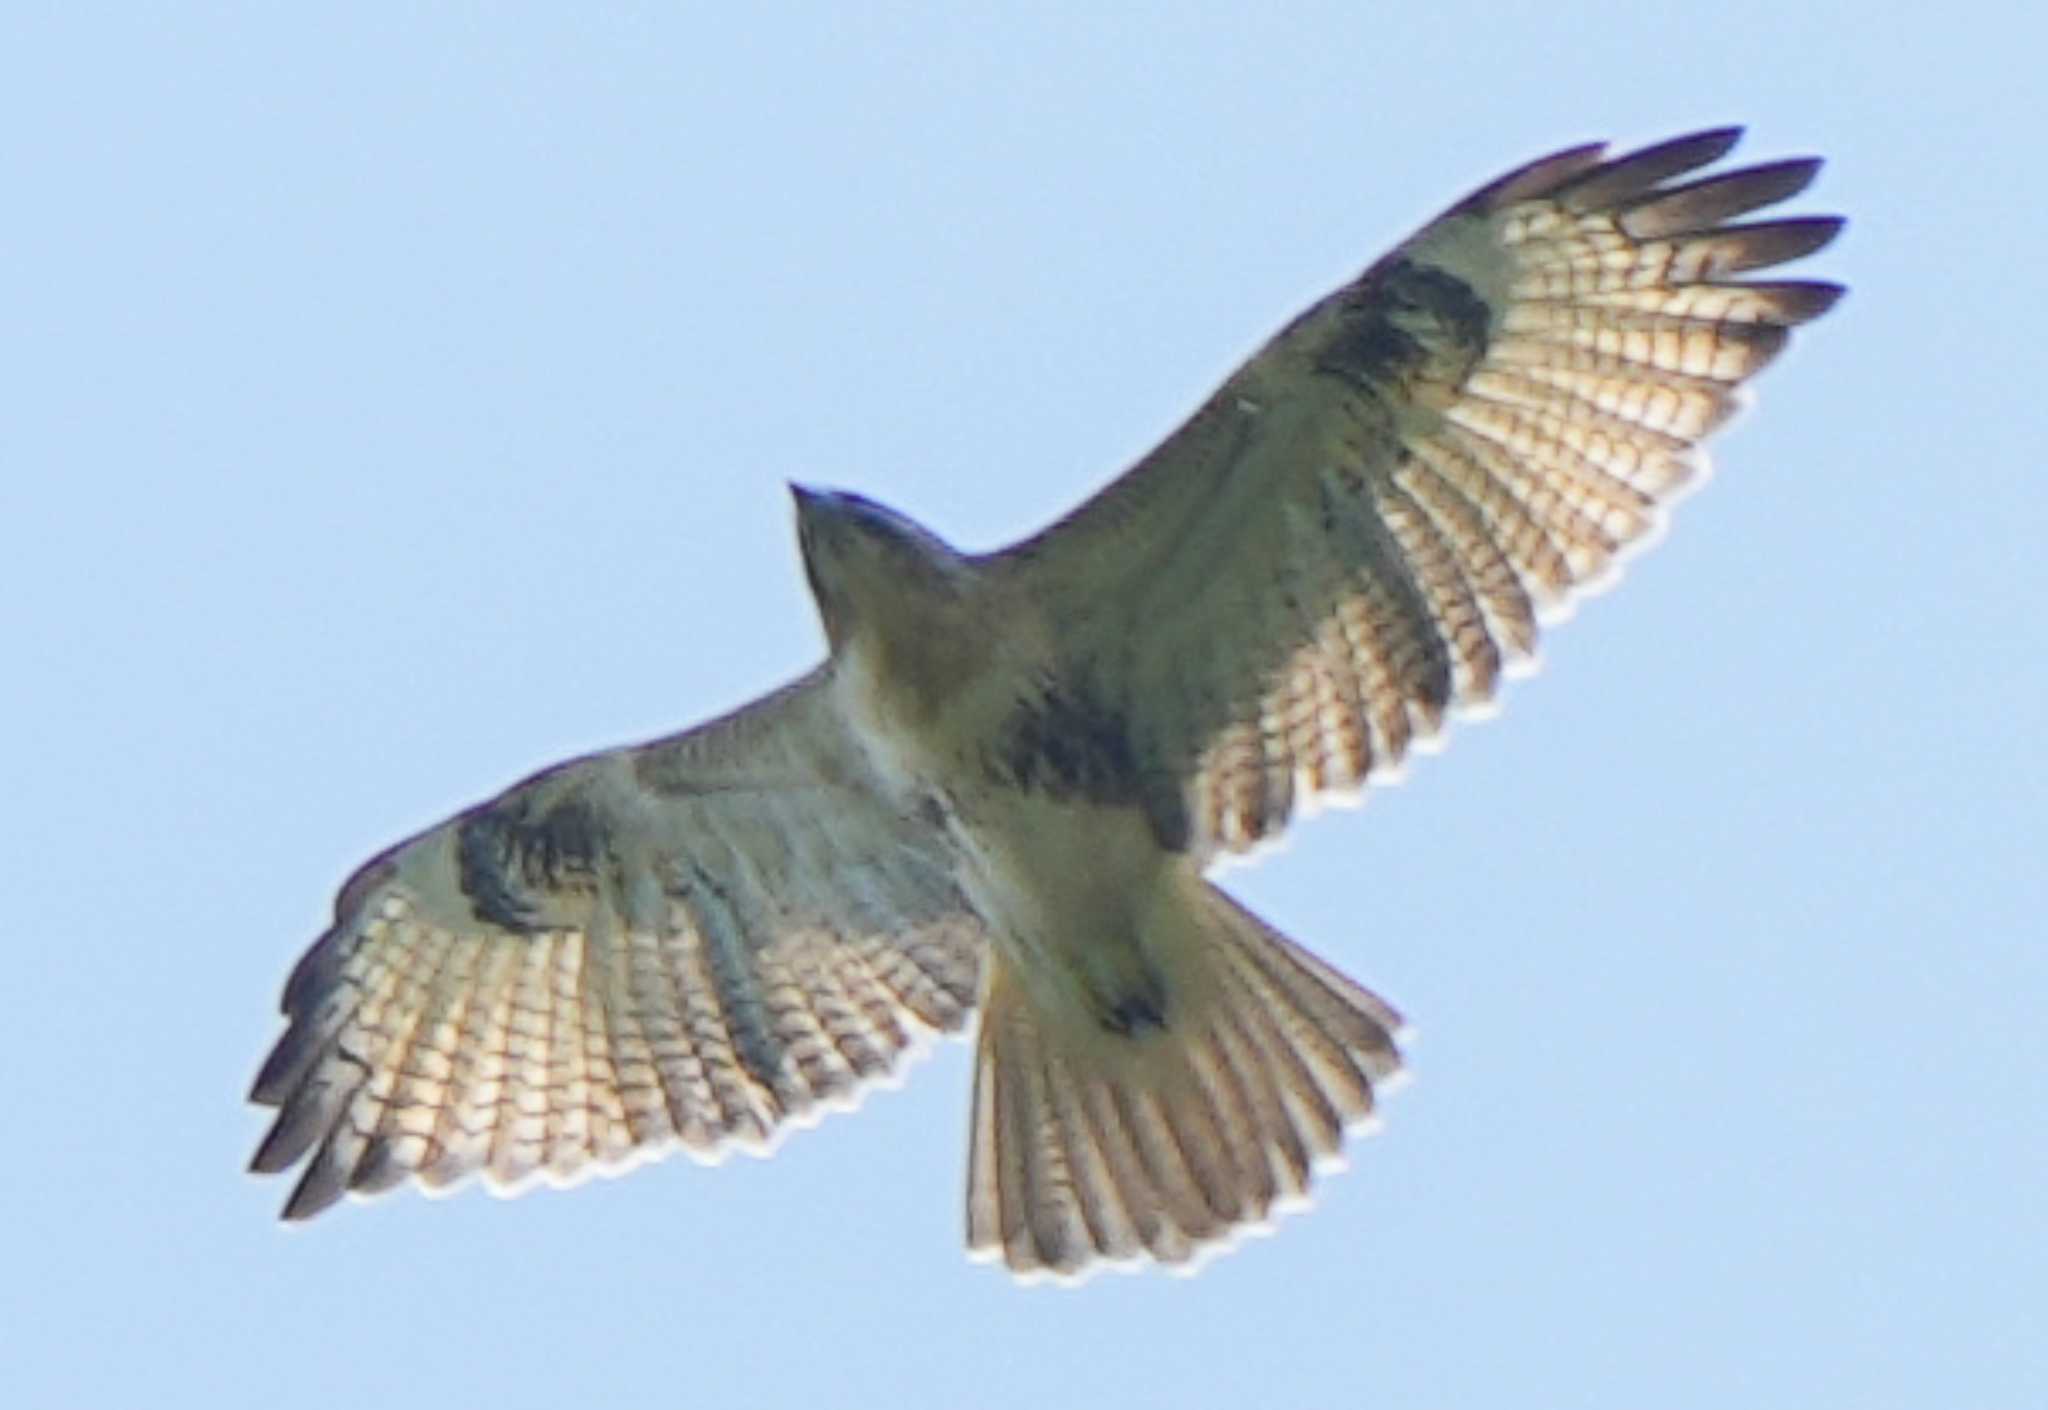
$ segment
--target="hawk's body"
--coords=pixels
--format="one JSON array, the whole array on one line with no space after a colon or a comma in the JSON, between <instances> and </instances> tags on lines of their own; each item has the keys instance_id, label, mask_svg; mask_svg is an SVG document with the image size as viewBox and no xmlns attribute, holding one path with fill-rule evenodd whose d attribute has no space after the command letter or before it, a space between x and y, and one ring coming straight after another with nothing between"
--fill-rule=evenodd
<instances>
[{"instance_id":1,"label":"hawk's body","mask_svg":"<svg viewBox=\"0 0 2048 1410\"><path fill-rule=\"evenodd\" d=\"M1840 292L1831 284L1726 280L1826 244L1839 221L1728 222L1803 189L1818 164L1793 161L1672 185L1733 145L1718 131L1604 163L1597 147L1557 154L1486 187L1288 327L1135 470L1044 533L993 556L962 556L900 516L856 497L798 491L804 554L831 651L806 679L697 731L557 767L375 859L343 888L334 922L286 987L287 1029L253 1094L281 1111L255 1166L280 1171L312 1151L288 1215L413 1177L437 1186L481 1170L500 1186L623 1166L677 1144L705 1155L753 1144L889 1072L923 1032L954 1030L982 1006L969 1191L969 1241L1023 1271L1076 1272L1103 1258L1181 1261L1296 1196L1399 1065L1394 1011L1251 916L1202 878L1211 861L1277 834L1300 803L1361 787L1532 658L1539 616L1568 605L1660 526L1663 506L1703 470L1695 445L1736 403L1736 387Z\"/></svg>"}]
</instances>

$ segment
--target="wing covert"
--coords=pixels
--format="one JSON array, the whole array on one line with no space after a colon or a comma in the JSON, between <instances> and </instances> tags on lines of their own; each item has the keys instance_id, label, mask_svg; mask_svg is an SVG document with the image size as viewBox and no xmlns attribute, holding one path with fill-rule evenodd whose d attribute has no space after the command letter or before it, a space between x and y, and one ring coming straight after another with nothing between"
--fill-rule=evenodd
<instances>
[{"instance_id":1,"label":"wing covert","mask_svg":"<svg viewBox=\"0 0 2048 1410\"><path fill-rule=\"evenodd\" d=\"M480 1172L501 1190L626 1168L679 1146L701 1157L768 1145L787 1122L854 1101L863 1085L891 1073L928 1033L958 1029L977 999L982 926L953 885L945 837L928 819L890 804L835 712L822 671L719 720L661 742L582 758L549 770L371 860L342 888L333 925L296 966L282 999L289 1026L259 1073L251 1099L279 1110L252 1168L270 1174L312 1156L284 1212L307 1218L351 1190L369 1195L411 1178L439 1188Z\"/></svg>"},{"instance_id":2,"label":"wing covert","mask_svg":"<svg viewBox=\"0 0 2048 1410\"><path fill-rule=\"evenodd\" d=\"M1818 250L1840 230L1839 219L1736 220L1804 190L1820 163L1788 160L1677 183L1732 148L1737 128L1684 137L1609 161L1592 145L1535 161L1481 189L1282 330L1150 456L1062 521L987 560L1042 609L1091 696L1131 722L1145 769L1182 809L1170 828L1200 856L1246 850L1281 830L1299 805L1391 772L1457 708L1485 707L1505 674L1533 663L1539 627L1609 580L1625 556L1656 539L1669 504L1707 470L1698 444L1740 404L1740 385L1777 355L1791 327L1823 314L1843 291L1831 283L1732 279Z\"/></svg>"}]
</instances>

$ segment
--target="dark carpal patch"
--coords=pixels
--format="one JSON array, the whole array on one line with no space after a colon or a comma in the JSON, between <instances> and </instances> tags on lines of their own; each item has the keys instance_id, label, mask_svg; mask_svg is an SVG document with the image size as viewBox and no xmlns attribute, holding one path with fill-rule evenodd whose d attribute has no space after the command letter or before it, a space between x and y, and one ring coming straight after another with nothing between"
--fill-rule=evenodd
<instances>
[{"instance_id":1,"label":"dark carpal patch","mask_svg":"<svg viewBox=\"0 0 2048 1410\"><path fill-rule=\"evenodd\" d=\"M1395 258L1340 296L1338 327L1317 361L1321 370L1374 386L1395 388L1415 378L1451 384L1461 382L1484 354L1492 333L1492 311L1469 284L1442 269Z\"/></svg>"},{"instance_id":2,"label":"dark carpal patch","mask_svg":"<svg viewBox=\"0 0 2048 1410\"><path fill-rule=\"evenodd\" d=\"M539 914L548 893L587 892L594 888L604 832L592 810L579 802L564 802L537 813L526 804L509 800L484 807L461 823L457 836L458 878L477 918L522 934L540 928Z\"/></svg>"},{"instance_id":3,"label":"dark carpal patch","mask_svg":"<svg viewBox=\"0 0 2048 1410\"><path fill-rule=\"evenodd\" d=\"M1110 807L1142 807L1162 848L1183 851L1188 841L1188 824L1177 786L1143 767L1140 749L1122 712L1097 703L1086 690L1052 683L1016 704L1001 726L989 760L991 772L1002 781L1023 790Z\"/></svg>"}]
</instances>

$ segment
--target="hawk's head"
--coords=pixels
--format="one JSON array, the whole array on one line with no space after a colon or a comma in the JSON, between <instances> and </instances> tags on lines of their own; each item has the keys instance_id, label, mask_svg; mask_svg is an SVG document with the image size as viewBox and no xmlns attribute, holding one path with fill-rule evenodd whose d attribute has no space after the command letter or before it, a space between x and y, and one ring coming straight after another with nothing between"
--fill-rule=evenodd
<instances>
[{"instance_id":1,"label":"hawk's head","mask_svg":"<svg viewBox=\"0 0 2048 1410\"><path fill-rule=\"evenodd\" d=\"M863 496L791 484L805 569L833 652L863 630L919 631L919 623L958 598L970 572L967 560L931 532L901 514Z\"/></svg>"}]
</instances>

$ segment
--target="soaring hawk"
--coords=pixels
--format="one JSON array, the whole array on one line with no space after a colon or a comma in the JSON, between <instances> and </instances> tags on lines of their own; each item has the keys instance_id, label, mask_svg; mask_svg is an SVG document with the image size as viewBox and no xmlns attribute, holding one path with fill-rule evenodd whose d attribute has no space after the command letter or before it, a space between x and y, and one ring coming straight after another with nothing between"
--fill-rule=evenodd
<instances>
[{"instance_id":1,"label":"soaring hawk","mask_svg":"<svg viewBox=\"0 0 2048 1410\"><path fill-rule=\"evenodd\" d=\"M277 1173L310 1156L284 1211L293 1220L412 1179L437 1188L479 1172L500 1191L623 1169L669 1151L765 1150L788 1125L846 1105L935 1034L979 1020L967 1188L968 1245L1023 1274L1077 1275L1102 1262L1183 1264L1300 1198L1400 1066L1398 1013L1204 880L1211 863L1277 836L1304 804L1364 787L1534 659L1539 623L1607 580L1706 469L1698 444L1742 402L1741 385L1843 292L1834 283L1734 277L1808 255L1836 236L1838 218L1741 219L1804 190L1820 163L1793 159L1700 177L1739 137L1724 128L1609 159L1593 144L1547 156L1488 184L1288 325L1139 465L1048 529L991 555L962 554L901 515L856 495L795 489L801 551L830 650L816 670L734 713L679 735L554 766L367 862L340 891L332 925L297 965L282 995L288 1026L254 1083L253 1100L278 1110L253 1169Z\"/></svg>"}]
</instances>

